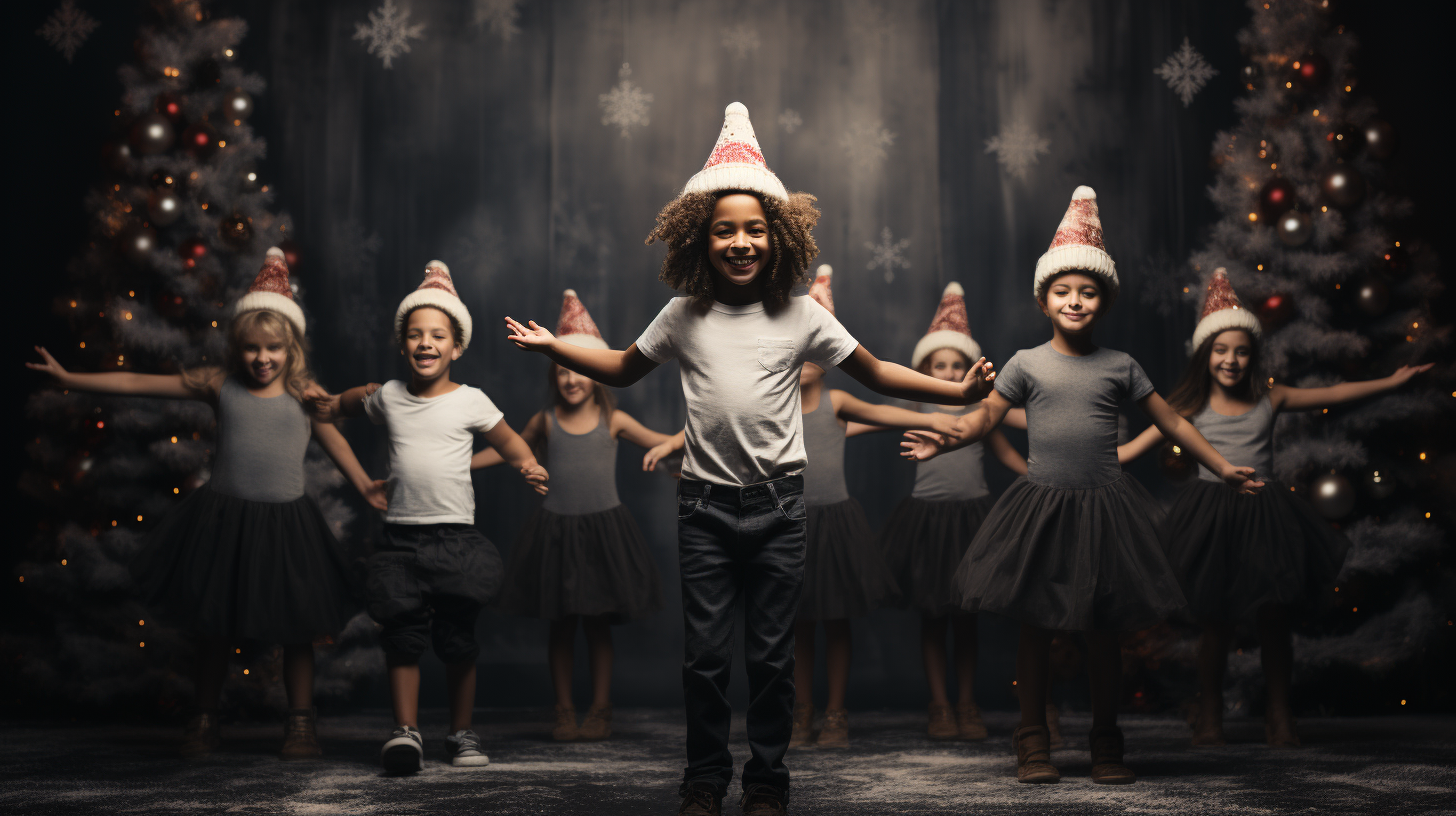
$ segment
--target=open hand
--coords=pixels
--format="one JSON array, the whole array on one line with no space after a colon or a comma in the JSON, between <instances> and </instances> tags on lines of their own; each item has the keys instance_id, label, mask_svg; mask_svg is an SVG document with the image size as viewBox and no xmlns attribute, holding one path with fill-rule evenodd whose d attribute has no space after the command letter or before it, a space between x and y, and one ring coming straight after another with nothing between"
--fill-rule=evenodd
<instances>
[{"instance_id":1,"label":"open hand","mask_svg":"<svg viewBox=\"0 0 1456 816\"><path fill-rule=\"evenodd\" d=\"M34 346L34 350L41 356L43 363L26 362L25 366L30 369L46 373L58 380L64 380L69 372L42 346Z\"/></svg>"},{"instance_id":2,"label":"open hand","mask_svg":"<svg viewBox=\"0 0 1456 816\"><path fill-rule=\"evenodd\" d=\"M547 484L549 476L545 468L537 464L524 467L519 470L528 484L538 493L545 496L549 491Z\"/></svg>"},{"instance_id":3,"label":"open hand","mask_svg":"<svg viewBox=\"0 0 1456 816\"><path fill-rule=\"evenodd\" d=\"M387 484L386 480L373 480L361 493L366 500L373 508L382 512L388 510L388 504L386 488Z\"/></svg>"},{"instance_id":4,"label":"open hand","mask_svg":"<svg viewBox=\"0 0 1456 816\"><path fill-rule=\"evenodd\" d=\"M900 443L902 457L917 461L929 460L939 454L946 441L944 437L934 433L925 431L907 431L904 435L904 440Z\"/></svg>"},{"instance_id":5,"label":"open hand","mask_svg":"<svg viewBox=\"0 0 1456 816\"><path fill-rule=\"evenodd\" d=\"M1434 362L1416 366L1401 366L1392 374L1388 378L1394 386L1399 386L1404 384L1412 378L1420 374L1425 372L1434 366Z\"/></svg>"},{"instance_id":6,"label":"open hand","mask_svg":"<svg viewBox=\"0 0 1456 816\"><path fill-rule=\"evenodd\" d=\"M660 462L676 452L677 448L673 441L669 440L651 448L644 453L642 470L649 472L655 470Z\"/></svg>"},{"instance_id":7,"label":"open hand","mask_svg":"<svg viewBox=\"0 0 1456 816\"><path fill-rule=\"evenodd\" d=\"M962 383L962 394L968 404L985 398L990 395L995 377L994 364L982 357L971 367Z\"/></svg>"},{"instance_id":8,"label":"open hand","mask_svg":"<svg viewBox=\"0 0 1456 816\"><path fill-rule=\"evenodd\" d=\"M554 335L548 330L533 321L528 321L528 325L523 325L507 315L504 319L511 332L507 338L516 344L518 348L530 351L547 351L555 340Z\"/></svg>"},{"instance_id":9,"label":"open hand","mask_svg":"<svg viewBox=\"0 0 1456 816\"><path fill-rule=\"evenodd\" d=\"M1220 476L1228 485L1242 494L1251 495L1257 494L1264 486L1264 482L1252 480L1256 469L1249 467L1239 467L1230 465Z\"/></svg>"}]
</instances>

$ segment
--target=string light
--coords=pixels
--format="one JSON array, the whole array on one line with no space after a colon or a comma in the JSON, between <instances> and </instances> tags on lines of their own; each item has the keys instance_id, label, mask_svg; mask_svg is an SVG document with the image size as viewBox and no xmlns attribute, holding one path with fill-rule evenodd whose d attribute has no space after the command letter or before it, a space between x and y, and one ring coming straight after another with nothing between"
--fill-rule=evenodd
<instances>
[{"instance_id":1,"label":"string light","mask_svg":"<svg viewBox=\"0 0 1456 816\"><path fill-rule=\"evenodd\" d=\"M180 492L180 488L176 487L174 487L173 492L175 494L179 494Z\"/></svg>"},{"instance_id":2,"label":"string light","mask_svg":"<svg viewBox=\"0 0 1456 816\"><path fill-rule=\"evenodd\" d=\"M143 516L141 515L137 515L136 519L139 523L143 520Z\"/></svg>"},{"instance_id":3,"label":"string light","mask_svg":"<svg viewBox=\"0 0 1456 816\"><path fill-rule=\"evenodd\" d=\"M1250 212L1248 216L1249 222L1257 222L1258 218L1257 213Z\"/></svg>"},{"instance_id":4,"label":"string light","mask_svg":"<svg viewBox=\"0 0 1456 816\"><path fill-rule=\"evenodd\" d=\"M144 619L138 621L138 626L143 626L145 625L145 621Z\"/></svg>"},{"instance_id":5,"label":"string light","mask_svg":"<svg viewBox=\"0 0 1456 816\"><path fill-rule=\"evenodd\" d=\"M248 669L244 669L243 672L244 675L249 675L250 671Z\"/></svg>"},{"instance_id":6,"label":"string light","mask_svg":"<svg viewBox=\"0 0 1456 816\"><path fill-rule=\"evenodd\" d=\"M1407 704L1407 700L1403 699L1399 702L1401 706L1405 706Z\"/></svg>"},{"instance_id":7,"label":"string light","mask_svg":"<svg viewBox=\"0 0 1456 816\"><path fill-rule=\"evenodd\" d=\"M1421 452L1419 455L1419 459L1423 461L1427 458L1427 454L1425 452Z\"/></svg>"},{"instance_id":8,"label":"string light","mask_svg":"<svg viewBox=\"0 0 1456 816\"><path fill-rule=\"evenodd\" d=\"M61 559L60 564L63 567L68 565L68 563L67 559Z\"/></svg>"}]
</instances>

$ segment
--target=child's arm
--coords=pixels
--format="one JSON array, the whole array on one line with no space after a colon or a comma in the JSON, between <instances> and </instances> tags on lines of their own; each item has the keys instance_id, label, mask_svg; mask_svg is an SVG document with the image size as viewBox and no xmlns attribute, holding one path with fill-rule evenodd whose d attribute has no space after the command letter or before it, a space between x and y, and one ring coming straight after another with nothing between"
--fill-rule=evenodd
<instances>
[{"instance_id":1,"label":"child's arm","mask_svg":"<svg viewBox=\"0 0 1456 816\"><path fill-rule=\"evenodd\" d=\"M539 465L525 441L503 421L499 421L488 431L483 434L487 442L500 453L504 460L517 469L536 492L545 495L548 491L547 482L549 477L545 469Z\"/></svg>"},{"instance_id":2,"label":"child's arm","mask_svg":"<svg viewBox=\"0 0 1456 816\"><path fill-rule=\"evenodd\" d=\"M1387 377L1368 381L1342 383L1338 385L1314 388L1300 388L1277 384L1270 390L1270 398L1274 410L1305 410L1349 402L1397 388L1403 385L1413 377L1430 369L1434 362L1419 366L1403 366Z\"/></svg>"},{"instance_id":3,"label":"child's arm","mask_svg":"<svg viewBox=\"0 0 1456 816\"><path fill-rule=\"evenodd\" d=\"M1117 447L1118 460L1120 465L1125 465L1138 459L1164 440L1164 435L1156 425L1152 425L1136 437L1128 442Z\"/></svg>"},{"instance_id":4,"label":"child's arm","mask_svg":"<svg viewBox=\"0 0 1456 816\"><path fill-rule=\"evenodd\" d=\"M507 316L504 320L512 332L507 338L524 350L541 352L558 364L610 387L624 387L632 385L659 365L639 351L635 343L623 351L604 349L589 349L558 341L550 331L532 321L526 326Z\"/></svg>"},{"instance_id":5,"label":"child's arm","mask_svg":"<svg viewBox=\"0 0 1456 816\"><path fill-rule=\"evenodd\" d=\"M379 387L375 383L351 388L338 395L330 394L317 383L311 383L303 392L304 403L309 406L314 418L324 422L334 422L344 417L360 416L364 413L363 402L365 397Z\"/></svg>"},{"instance_id":6,"label":"child's arm","mask_svg":"<svg viewBox=\"0 0 1456 816\"><path fill-rule=\"evenodd\" d=\"M985 447L990 450L1002 464L1019 475L1025 476L1028 471L1026 460L1009 442L999 431L991 431L985 438ZM1020 412L1024 422L1024 409L1012 409L1008 414Z\"/></svg>"},{"instance_id":7,"label":"child's arm","mask_svg":"<svg viewBox=\"0 0 1456 816\"><path fill-rule=\"evenodd\" d=\"M1209 444L1194 425L1171 408L1155 391L1140 400L1139 404L1163 434L1189 452L1195 460L1211 471L1218 474L1227 484L1243 493L1254 494L1264 483L1253 481L1254 469L1250 467L1238 467L1231 464Z\"/></svg>"},{"instance_id":8,"label":"child's arm","mask_svg":"<svg viewBox=\"0 0 1456 816\"><path fill-rule=\"evenodd\" d=\"M845 433L846 438L888 430L880 426L851 421L846 424Z\"/></svg>"},{"instance_id":9,"label":"child's arm","mask_svg":"<svg viewBox=\"0 0 1456 816\"><path fill-rule=\"evenodd\" d=\"M383 480L371 480L361 465L348 442L333 424L314 419L312 423L314 437L343 474L373 508L382 511L388 510L385 487L387 483Z\"/></svg>"},{"instance_id":10,"label":"child's arm","mask_svg":"<svg viewBox=\"0 0 1456 816\"><path fill-rule=\"evenodd\" d=\"M69 372L43 347L35 346L35 351L42 357L43 363L25 362L26 368L50 374L62 388L103 393L183 399L214 399L224 377L220 369L199 369L196 380L200 385L191 387L181 374L163 375L142 374L130 372L78 373Z\"/></svg>"},{"instance_id":11,"label":"child's arm","mask_svg":"<svg viewBox=\"0 0 1456 816\"><path fill-rule=\"evenodd\" d=\"M667 442L673 438L674 434L666 434L649 429L637 420L622 410L618 409L613 412L610 429L613 434L645 449L650 449Z\"/></svg>"},{"instance_id":12,"label":"child's arm","mask_svg":"<svg viewBox=\"0 0 1456 816\"><path fill-rule=\"evenodd\" d=\"M831 393L831 400L836 405L836 416L859 423L868 428L861 433L877 430L925 430L948 435L954 432L956 416L939 412L918 412L894 406L874 404L859 399L844 391L833 389Z\"/></svg>"},{"instance_id":13,"label":"child's arm","mask_svg":"<svg viewBox=\"0 0 1456 816\"><path fill-rule=\"evenodd\" d=\"M921 431L910 431L905 434L905 441L901 441L902 456L919 461L927 460L941 453L957 449L981 440L999 425L1011 409L1011 403L999 392L993 391L982 402L980 407L956 418L956 425L952 433L943 437Z\"/></svg>"},{"instance_id":14,"label":"child's arm","mask_svg":"<svg viewBox=\"0 0 1456 816\"><path fill-rule=\"evenodd\" d=\"M538 440L545 434L545 412L536 412L521 431L520 436L529 448L534 449ZM493 447L489 446L477 452L471 458L470 469L475 470L502 464L506 459Z\"/></svg>"},{"instance_id":15,"label":"child's arm","mask_svg":"<svg viewBox=\"0 0 1456 816\"><path fill-rule=\"evenodd\" d=\"M1018 408L1011 408L1006 414L1001 423L1005 426L1025 431L1027 428L1025 408L1016 407Z\"/></svg>"},{"instance_id":16,"label":"child's arm","mask_svg":"<svg viewBox=\"0 0 1456 816\"><path fill-rule=\"evenodd\" d=\"M661 443L648 450L644 456L643 463L643 471L653 471L660 461L683 449L685 442L685 429L665 438Z\"/></svg>"},{"instance_id":17,"label":"child's arm","mask_svg":"<svg viewBox=\"0 0 1456 816\"><path fill-rule=\"evenodd\" d=\"M917 401L954 405L968 404L984 398L991 392L995 375L992 364L983 357L973 365L962 382L956 383L937 379L897 364L879 360L863 346L859 346L837 366L862 384L883 395Z\"/></svg>"}]
</instances>

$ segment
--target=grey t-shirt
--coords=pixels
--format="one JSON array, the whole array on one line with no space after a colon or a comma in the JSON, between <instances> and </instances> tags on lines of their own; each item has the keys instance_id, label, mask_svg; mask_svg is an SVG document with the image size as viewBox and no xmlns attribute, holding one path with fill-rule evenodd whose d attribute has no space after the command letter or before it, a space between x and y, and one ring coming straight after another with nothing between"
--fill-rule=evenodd
<instances>
[{"instance_id":1,"label":"grey t-shirt","mask_svg":"<svg viewBox=\"0 0 1456 816\"><path fill-rule=\"evenodd\" d=\"M287 502L300 498L305 493L304 460L312 429L310 420L297 399L287 393L269 399L256 396L229 376L218 390L218 453L213 465L209 488L226 495L257 502Z\"/></svg>"},{"instance_id":2,"label":"grey t-shirt","mask_svg":"<svg viewBox=\"0 0 1456 816\"><path fill-rule=\"evenodd\" d=\"M1109 484L1123 475L1117 457L1119 405L1126 400L1141 400L1155 390L1141 366L1126 353L1102 348L1080 358L1057 353L1049 343L1017 352L996 377L994 389L1015 406L1025 406L1028 426L1028 480L1052 487L1080 489Z\"/></svg>"},{"instance_id":3,"label":"grey t-shirt","mask_svg":"<svg viewBox=\"0 0 1456 816\"><path fill-rule=\"evenodd\" d=\"M989 495L989 491L985 478L983 462L984 449L982 443L978 442L925 461L917 462L912 497L926 501L966 501ZM941 412L956 415L964 414L977 409L979 405L962 407L937 406L929 410L921 409L925 413Z\"/></svg>"}]
</instances>

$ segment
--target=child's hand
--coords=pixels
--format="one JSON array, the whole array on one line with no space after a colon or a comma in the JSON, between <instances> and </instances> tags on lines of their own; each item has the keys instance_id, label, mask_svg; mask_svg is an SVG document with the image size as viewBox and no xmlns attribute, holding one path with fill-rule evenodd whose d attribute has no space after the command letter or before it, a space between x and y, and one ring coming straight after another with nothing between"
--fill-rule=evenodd
<instances>
[{"instance_id":1,"label":"child's hand","mask_svg":"<svg viewBox=\"0 0 1456 816\"><path fill-rule=\"evenodd\" d=\"M388 510L388 504L386 488L387 484L386 480L373 480L361 493L366 500L373 508L382 512Z\"/></svg>"},{"instance_id":2,"label":"child's hand","mask_svg":"<svg viewBox=\"0 0 1456 816\"><path fill-rule=\"evenodd\" d=\"M1435 363L1428 363L1420 366L1402 366L1393 373L1388 378L1394 388L1403 385L1417 375L1423 373L1433 367Z\"/></svg>"},{"instance_id":3,"label":"child's hand","mask_svg":"<svg viewBox=\"0 0 1456 816\"><path fill-rule=\"evenodd\" d=\"M42 357L43 363L26 362L25 366L32 370L40 371L48 374L57 380L64 381L68 374L67 370L43 347L34 345L34 350Z\"/></svg>"},{"instance_id":4,"label":"child's hand","mask_svg":"<svg viewBox=\"0 0 1456 816\"><path fill-rule=\"evenodd\" d=\"M316 419L325 422L333 422L342 417L341 404L341 396L329 394L327 390L316 383L310 383L302 392L303 401Z\"/></svg>"},{"instance_id":5,"label":"child's hand","mask_svg":"<svg viewBox=\"0 0 1456 816\"><path fill-rule=\"evenodd\" d=\"M978 359L968 372L962 383L962 394L968 404L986 398L991 392L993 382L995 378L994 365L983 357Z\"/></svg>"},{"instance_id":6,"label":"child's hand","mask_svg":"<svg viewBox=\"0 0 1456 816\"><path fill-rule=\"evenodd\" d=\"M669 440L651 448L644 454L642 471L650 472L654 470L660 462L677 451L676 447L671 440Z\"/></svg>"},{"instance_id":7,"label":"child's hand","mask_svg":"<svg viewBox=\"0 0 1456 816\"><path fill-rule=\"evenodd\" d=\"M905 439L900 443L902 448L901 457L917 461L929 460L940 453L945 441L944 437L934 433L923 431L907 431L904 435Z\"/></svg>"},{"instance_id":8,"label":"child's hand","mask_svg":"<svg viewBox=\"0 0 1456 816\"><path fill-rule=\"evenodd\" d=\"M547 484L550 476L544 468L538 464L534 464L529 466L521 468L521 473L529 485L531 485L536 492L542 495L546 495L549 491Z\"/></svg>"},{"instance_id":9,"label":"child's hand","mask_svg":"<svg viewBox=\"0 0 1456 816\"><path fill-rule=\"evenodd\" d=\"M529 326L523 325L510 317L505 317L505 321L512 333L508 335L508 339L515 343L519 348L530 351L547 351L555 341L554 335L548 330L533 321L528 321Z\"/></svg>"},{"instance_id":10,"label":"child's hand","mask_svg":"<svg viewBox=\"0 0 1456 816\"><path fill-rule=\"evenodd\" d=\"M365 397L371 396L382 387L381 384L372 382L365 385Z\"/></svg>"},{"instance_id":11,"label":"child's hand","mask_svg":"<svg viewBox=\"0 0 1456 816\"><path fill-rule=\"evenodd\" d=\"M1255 471L1253 467L1238 467L1229 464L1219 476L1231 487L1235 489L1241 494L1254 495L1264 486L1263 482L1252 481Z\"/></svg>"},{"instance_id":12,"label":"child's hand","mask_svg":"<svg viewBox=\"0 0 1456 816\"><path fill-rule=\"evenodd\" d=\"M930 421L933 432L943 437L955 438L957 435L958 421L958 417L954 415L936 412L930 415Z\"/></svg>"}]
</instances>

